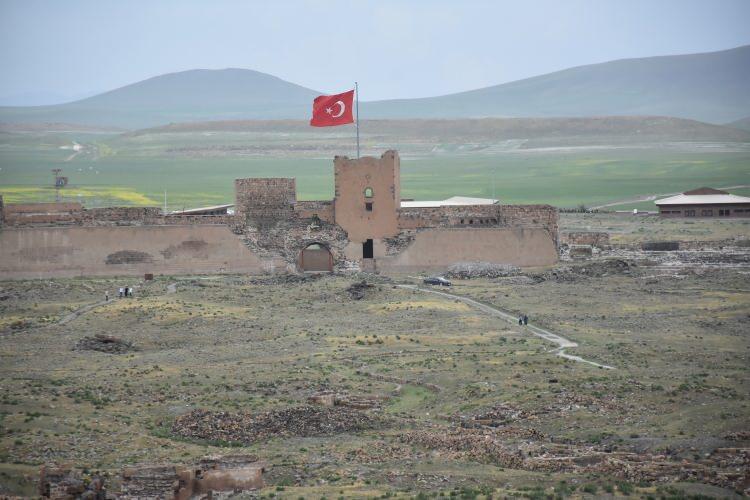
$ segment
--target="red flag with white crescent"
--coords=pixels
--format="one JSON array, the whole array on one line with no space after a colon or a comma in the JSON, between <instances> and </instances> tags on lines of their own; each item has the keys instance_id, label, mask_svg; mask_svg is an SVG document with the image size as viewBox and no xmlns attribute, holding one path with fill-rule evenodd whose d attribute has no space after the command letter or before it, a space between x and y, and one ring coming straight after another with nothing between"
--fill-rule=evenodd
<instances>
[{"instance_id":1,"label":"red flag with white crescent","mask_svg":"<svg viewBox=\"0 0 750 500\"><path fill-rule=\"evenodd\" d=\"M354 122L352 110L354 98L354 89L340 94L319 96L314 99L312 117L309 125L317 127L335 126L347 124Z\"/></svg>"}]
</instances>

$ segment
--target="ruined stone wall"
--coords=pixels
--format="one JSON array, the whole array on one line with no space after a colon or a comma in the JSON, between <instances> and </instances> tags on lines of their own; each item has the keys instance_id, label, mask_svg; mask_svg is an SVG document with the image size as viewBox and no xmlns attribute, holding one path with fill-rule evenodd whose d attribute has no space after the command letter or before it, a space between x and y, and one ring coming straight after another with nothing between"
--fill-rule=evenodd
<instances>
[{"instance_id":1,"label":"ruined stone wall","mask_svg":"<svg viewBox=\"0 0 750 500\"><path fill-rule=\"evenodd\" d=\"M470 228L485 228L489 227L512 228L538 228L546 230L553 239L556 247L558 243L558 213L556 208L549 205L498 205L489 205L453 206L419 208L399 208L398 213L398 225L401 230L433 228L463 227Z\"/></svg>"},{"instance_id":2,"label":"ruined stone wall","mask_svg":"<svg viewBox=\"0 0 750 500\"><path fill-rule=\"evenodd\" d=\"M292 219L294 215L294 208L296 204L296 183L294 178L248 178L235 180L235 216L239 224L245 226L250 225L258 227L270 227L281 221Z\"/></svg>"},{"instance_id":3,"label":"ruined stone wall","mask_svg":"<svg viewBox=\"0 0 750 500\"><path fill-rule=\"evenodd\" d=\"M170 215L149 219L148 223L156 225L227 225L232 226L235 222L235 216L233 215L223 214L225 215Z\"/></svg>"},{"instance_id":4,"label":"ruined stone wall","mask_svg":"<svg viewBox=\"0 0 750 500\"><path fill-rule=\"evenodd\" d=\"M126 226L65 227L32 227L4 228L0 234L0 279L18 279L52 277L97 276L141 276L146 273L158 275L211 273L263 273L267 267L264 261L243 244L241 240L226 226L213 225L167 226Z\"/></svg>"},{"instance_id":5,"label":"ruined stone wall","mask_svg":"<svg viewBox=\"0 0 750 500\"><path fill-rule=\"evenodd\" d=\"M84 209L80 203L28 203L26 204L9 204L5 207L4 214L5 225L12 226L27 224L37 224L76 223Z\"/></svg>"},{"instance_id":6,"label":"ruined stone wall","mask_svg":"<svg viewBox=\"0 0 750 500\"><path fill-rule=\"evenodd\" d=\"M161 209L156 207L111 207L86 209L76 203L40 203L38 204L14 204L8 205L5 222L7 226L15 227L40 226L111 226L134 225L213 225L220 224L229 225L235 223L235 217L230 215L163 215Z\"/></svg>"},{"instance_id":7,"label":"ruined stone wall","mask_svg":"<svg viewBox=\"0 0 750 500\"><path fill-rule=\"evenodd\" d=\"M501 217L505 224L510 227L529 228L544 228L553 236L556 246L559 242L559 217L557 208L549 205L541 204L535 205L500 205L501 209Z\"/></svg>"},{"instance_id":8,"label":"ruined stone wall","mask_svg":"<svg viewBox=\"0 0 750 500\"><path fill-rule=\"evenodd\" d=\"M488 225L493 226L503 226L501 205L472 205L467 206L422 207L414 208L399 208L398 213L398 224L400 229L411 229L445 227L480 226Z\"/></svg>"},{"instance_id":9,"label":"ruined stone wall","mask_svg":"<svg viewBox=\"0 0 750 500\"><path fill-rule=\"evenodd\" d=\"M299 218L308 219L312 218L316 215L320 220L333 223L334 219L334 210L332 201L298 201L294 208L295 212Z\"/></svg>"},{"instance_id":10,"label":"ruined stone wall","mask_svg":"<svg viewBox=\"0 0 750 500\"><path fill-rule=\"evenodd\" d=\"M564 232L560 234L560 243L570 245L587 245L602 248L610 245L609 233L603 232L595 232Z\"/></svg>"},{"instance_id":11,"label":"ruined stone wall","mask_svg":"<svg viewBox=\"0 0 750 500\"><path fill-rule=\"evenodd\" d=\"M349 242L346 232L337 225L323 221L319 224L312 224L310 219L294 219L280 222L271 227L263 228L249 225L239 237L251 251L263 259L266 272L294 272L299 271L300 258L302 250L312 244L318 244L324 246L331 252L333 259L333 267L335 271L346 271L359 269L357 263L348 257L345 252L346 247Z\"/></svg>"},{"instance_id":12,"label":"ruined stone wall","mask_svg":"<svg viewBox=\"0 0 750 500\"><path fill-rule=\"evenodd\" d=\"M150 224L157 220L162 218L162 210L156 207L106 207L104 208L98 208L86 209L79 213L77 223L80 225L91 225L113 223L138 225L145 224Z\"/></svg>"}]
</instances>

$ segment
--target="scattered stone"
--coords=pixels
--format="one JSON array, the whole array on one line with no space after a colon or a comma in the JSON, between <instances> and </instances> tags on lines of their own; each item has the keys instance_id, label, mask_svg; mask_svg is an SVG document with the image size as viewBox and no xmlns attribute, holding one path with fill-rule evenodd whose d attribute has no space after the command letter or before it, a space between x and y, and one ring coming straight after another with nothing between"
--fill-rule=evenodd
<instances>
[{"instance_id":1,"label":"scattered stone","mask_svg":"<svg viewBox=\"0 0 750 500\"><path fill-rule=\"evenodd\" d=\"M122 475L122 498L191 498L205 495L208 498L216 498L216 493L225 492L244 492L257 490L264 486L263 475L266 466L253 455L230 455L226 456L211 456L201 459L197 465L168 464L164 465L149 465L124 468Z\"/></svg>"},{"instance_id":2,"label":"scattered stone","mask_svg":"<svg viewBox=\"0 0 750 500\"><path fill-rule=\"evenodd\" d=\"M739 432L734 432L726 434L723 438L731 441L750 441L750 431L737 431Z\"/></svg>"},{"instance_id":3,"label":"scattered stone","mask_svg":"<svg viewBox=\"0 0 750 500\"><path fill-rule=\"evenodd\" d=\"M248 283L255 285L281 285L298 284L320 279L323 274L306 274L284 273L276 274L269 276L263 276L251 278Z\"/></svg>"},{"instance_id":4,"label":"scattered stone","mask_svg":"<svg viewBox=\"0 0 750 500\"><path fill-rule=\"evenodd\" d=\"M124 469L122 475L122 493L127 498L175 498L179 490L180 478L176 466L172 464L168 465L149 465L137 467L129 467Z\"/></svg>"},{"instance_id":5,"label":"scattered stone","mask_svg":"<svg viewBox=\"0 0 750 500\"><path fill-rule=\"evenodd\" d=\"M677 241L656 241L652 242L643 242L640 248L644 251L676 251L680 249L680 243Z\"/></svg>"},{"instance_id":6,"label":"scattered stone","mask_svg":"<svg viewBox=\"0 0 750 500\"><path fill-rule=\"evenodd\" d=\"M176 418L172 428L172 433L185 437L216 441L237 442L248 444L276 436L317 436L359 431L379 427L383 423L380 419L362 412L339 406L329 407L306 405L293 407L254 414L247 412L234 413L213 411L198 409Z\"/></svg>"},{"instance_id":7,"label":"scattered stone","mask_svg":"<svg viewBox=\"0 0 750 500\"><path fill-rule=\"evenodd\" d=\"M86 350L102 352L112 354L122 354L137 350L133 343L124 340L120 338L101 334L97 334L92 337L88 336L83 338L76 343L73 350Z\"/></svg>"},{"instance_id":8,"label":"scattered stone","mask_svg":"<svg viewBox=\"0 0 750 500\"><path fill-rule=\"evenodd\" d=\"M538 281L548 281L571 282L577 281L581 278L600 277L611 275L625 274L629 274L636 264L622 259L604 259L589 261L584 264L561 266L534 276Z\"/></svg>"},{"instance_id":9,"label":"scattered stone","mask_svg":"<svg viewBox=\"0 0 750 500\"><path fill-rule=\"evenodd\" d=\"M576 260L581 259L587 259L593 256L593 249L591 245L571 245L569 248L569 254L570 258Z\"/></svg>"},{"instance_id":10,"label":"scattered stone","mask_svg":"<svg viewBox=\"0 0 750 500\"><path fill-rule=\"evenodd\" d=\"M382 401L386 401L390 398L386 396L354 396L344 392L324 391L308 397L308 402L323 406L344 406L350 408L362 410L367 409L380 409Z\"/></svg>"},{"instance_id":11,"label":"scattered stone","mask_svg":"<svg viewBox=\"0 0 750 500\"><path fill-rule=\"evenodd\" d=\"M375 285L370 284L365 280L361 280L363 281L356 282L349 286L346 290L350 296L354 300L360 300L364 298L367 290L373 288Z\"/></svg>"},{"instance_id":12,"label":"scattered stone","mask_svg":"<svg viewBox=\"0 0 750 500\"><path fill-rule=\"evenodd\" d=\"M660 483L683 481L696 481L749 494L750 490L747 472L750 466L750 448L721 448L697 461L677 460L667 455L657 455L607 451L591 446L534 441L509 442L502 428L490 430L485 429L437 429L414 431L401 436L401 442L426 447L452 459L466 459L493 464L508 468L540 472L558 472L582 475L594 474L620 478L632 482Z\"/></svg>"},{"instance_id":13,"label":"scattered stone","mask_svg":"<svg viewBox=\"0 0 750 500\"><path fill-rule=\"evenodd\" d=\"M516 266L505 264L500 264L485 262L459 262L450 266L445 274L446 277L456 279L496 278L503 277L514 276L520 274L520 268Z\"/></svg>"},{"instance_id":14,"label":"scattered stone","mask_svg":"<svg viewBox=\"0 0 750 500\"><path fill-rule=\"evenodd\" d=\"M41 466L38 487L38 493L41 497L59 500L65 500L75 498L91 500L104 500L107 496L103 477L98 475L89 475L68 467L48 466Z\"/></svg>"},{"instance_id":15,"label":"scattered stone","mask_svg":"<svg viewBox=\"0 0 750 500\"><path fill-rule=\"evenodd\" d=\"M362 369L359 369L354 372L358 375L364 376L371 379L376 380L395 383L401 385L414 385L423 387L434 393L438 393L442 391L442 387L435 384L419 380L401 378L389 375L385 375L371 372Z\"/></svg>"}]
</instances>

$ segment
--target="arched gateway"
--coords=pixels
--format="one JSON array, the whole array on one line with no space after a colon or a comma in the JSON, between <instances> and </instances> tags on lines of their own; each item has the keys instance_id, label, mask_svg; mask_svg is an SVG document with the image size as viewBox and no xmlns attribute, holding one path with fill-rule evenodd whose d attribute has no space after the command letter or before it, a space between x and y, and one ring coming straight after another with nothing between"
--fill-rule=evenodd
<instances>
[{"instance_id":1,"label":"arched gateway","mask_svg":"<svg viewBox=\"0 0 750 500\"><path fill-rule=\"evenodd\" d=\"M312 243L308 245L301 251L299 259L299 266L302 271L309 272L332 272L333 268L333 257L329 249L324 245L317 243Z\"/></svg>"}]
</instances>

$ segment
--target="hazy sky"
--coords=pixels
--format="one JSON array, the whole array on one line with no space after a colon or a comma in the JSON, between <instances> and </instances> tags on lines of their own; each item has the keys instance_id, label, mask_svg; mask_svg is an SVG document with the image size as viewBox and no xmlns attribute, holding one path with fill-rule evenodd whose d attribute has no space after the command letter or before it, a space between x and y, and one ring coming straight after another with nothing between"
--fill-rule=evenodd
<instances>
[{"instance_id":1,"label":"hazy sky","mask_svg":"<svg viewBox=\"0 0 750 500\"><path fill-rule=\"evenodd\" d=\"M78 96L111 89L164 73L196 68L242 67L262 71L320 91L338 91L350 88L355 79L359 80L362 100L438 95L496 84L574 66L621 58L712 51L750 44L750 0L555 0L347 1L121 0L0 0L0 103L27 104Z\"/></svg>"}]
</instances>

